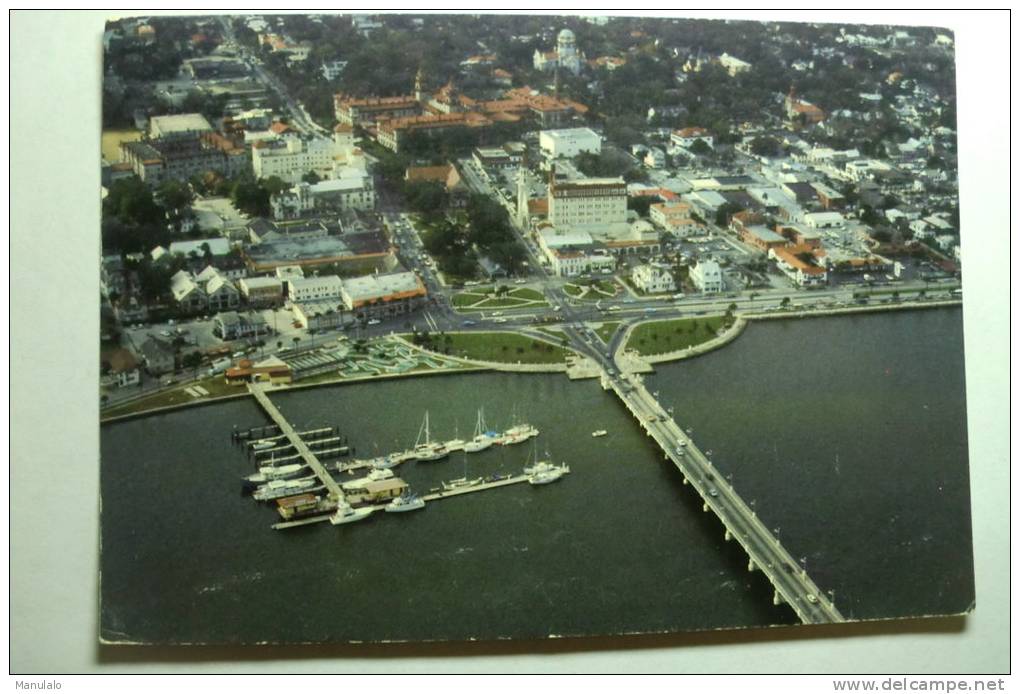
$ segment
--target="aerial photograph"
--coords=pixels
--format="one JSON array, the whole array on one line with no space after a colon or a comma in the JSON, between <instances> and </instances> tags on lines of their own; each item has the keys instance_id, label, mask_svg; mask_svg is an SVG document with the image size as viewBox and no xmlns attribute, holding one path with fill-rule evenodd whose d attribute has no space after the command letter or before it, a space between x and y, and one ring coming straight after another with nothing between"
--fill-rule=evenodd
<instances>
[{"instance_id":1,"label":"aerial photograph","mask_svg":"<svg viewBox=\"0 0 1020 694\"><path fill-rule=\"evenodd\" d=\"M323 14L125 16L109 20L102 35L101 221L93 232L100 246L100 539L98 640L103 644L345 644L624 636L966 615L975 609L962 302L954 34L935 27L545 14Z\"/></svg>"}]
</instances>

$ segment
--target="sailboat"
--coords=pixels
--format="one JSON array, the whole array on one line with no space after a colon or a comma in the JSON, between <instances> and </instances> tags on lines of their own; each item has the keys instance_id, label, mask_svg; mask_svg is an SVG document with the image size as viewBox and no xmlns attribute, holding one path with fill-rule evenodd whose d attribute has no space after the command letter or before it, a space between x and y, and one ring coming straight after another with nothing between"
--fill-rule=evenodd
<instances>
[{"instance_id":1,"label":"sailboat","mask_svg":"<svg viewBox=\"0 0 1020 694\"><path fill-rule=\"evenodd\" d=\"M409 452L412 459L419 461L436 461L444 458L449 454L449 450L441 443L431 441L429 429L429 415L427 410L414 448Z\"/></svg>"},{"instance_id":2,"label":"sailboat","mask_svg":"<svg viewBox=\"0 0 1020 694\"><path fill-rule=\"evenodd\" d=\"M464 451L469 453L482 451L492 446L498 435L496 432L487 430L484 420L484 413L481 407L478 412L474 436L471 441L467 442L464 446Z\"/></svg>"}]
</instances>

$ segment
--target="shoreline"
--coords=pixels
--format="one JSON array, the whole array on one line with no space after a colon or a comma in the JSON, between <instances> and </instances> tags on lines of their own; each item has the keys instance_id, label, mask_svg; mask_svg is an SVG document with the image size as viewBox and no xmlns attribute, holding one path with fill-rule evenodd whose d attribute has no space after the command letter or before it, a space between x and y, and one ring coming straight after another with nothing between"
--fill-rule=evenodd
<instances>
[{"instance_id":1,"label":"shoreline","mask_svg":"<svg viewBox=\"0 0 1020 694\"><path fill-rule=\"evenodd\" d=\"M697 357L717 350L736 340L752 321L795 319L934 308L963 307L960 299L920 303L903 303L888 305L867 305L815 310L783 311L737 315L734 324L722 334L698 345L675 351L636 357L649 364L665 363ZM397 337L402 342L426 354L440 356L457 362L463 366L453 369L433 369L401 373L343 378L321 382L272 387L268 392L273 393L392 379L493 371L512 373L566 373L567 364L520 364L478 361L434 353ZM100 412L99 427L144 417L167 413L182 409L200 407L250 397L250 393L244 392L181 403L104 418ZM631 324L616 353L617 357L623 356L634 329L640 325L656 322L663 322L674 319L650 319ZM495 332L523 333L505 330Z\"/></svg>"}]
</instances>

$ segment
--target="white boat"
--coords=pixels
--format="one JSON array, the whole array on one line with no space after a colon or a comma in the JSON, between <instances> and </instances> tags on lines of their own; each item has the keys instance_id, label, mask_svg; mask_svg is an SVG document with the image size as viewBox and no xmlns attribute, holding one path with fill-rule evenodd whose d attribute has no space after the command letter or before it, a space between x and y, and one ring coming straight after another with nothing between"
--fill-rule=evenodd
<instances>
[{"instance_id":1,"label":"white boat","mask_svg":"<svg viewBox=\"0 0 1020 694\"><path fill-rule=\"evenodd\" d=\"M406 494L393 499L390 503L385 506L384 511L393 513L398 512L403 512L417 510L424 508L426 502L419 496L412 494Z\"/></svg>"},{"instance_id":2,"label":"white boat","mask_svg":"<svg viewBox=\"0 0 1020 694\"><path fill-rule=\"evenodd\" d=\"M522 424L514 426L507 430L497 439L497 443L504 445L511 445L524 442L533 437L539 434L538 429L528 424Z\"/></svg>"},{"instance_id":3,"label":"white boat","mask_svg":"<svg viewBox=\"0 0 1020 694\"><path fill-rule=\"evenodd\" d=\"M592 432L591 436L594 438L606 436L609 433L605 430L600 429Z\"/></svg>"},{"instance_id":4,"label":"white boat","mask_svg":"<svg viewBox=\"0 0 1020 694\"><path fill-rule=\"evenodd\" d=\"M370 515L375 510L374 507L368 506L356 508L342 500L338 505L336 510L330 517L330 523L334 525L346 524L362 520Z\"/></svg>"},{"instance_id":5,"label":"white boat","mask_svg":"<svg viewBox=\"0 0 1020 694\"><path fill-rule=\"evenodd\" d=\"M463 450L465 449L466 443L463 439L454 439L449 441L448 441L443 444L447 451L452 452Z\"/></svg>"},{"instance_id":6,"label":"white boat","mask_svg":"<svg viewBox=\"0 0 1020 694\"><path fill-rule=\"evenodd\" d=\"M487 431L485 426L483 410L479 408L474 435L471 441L465 443L463 450L468 453L481 451L491 447L499 435L495 432L491 431Z\"/></svg>"},{"instance_id":7,"label":"white boat","mask_svg":"<svg viewBox=\"0 0 1020 694\"><path fill-rule=\"evenodd\" d=\"M394 477L393 470L386 468L372 469L366 476L346 482L342 484L342 490L347 491L362 488L371 482L386 480Z\"/></svg>"},{"instance_id":8,"label":"white boat","mask_svg":"<svg viewBox=\"0 0 1020 694\"><path fill-rule=\"evenodd\" d=\"M391 468L404 461L399 457L390 453L390 455L382 456L369 460L369 464L373 469L382 470Z\"/></svg>"},{"instance_id":9,"label":"white boat","mask_svg":"<svg viewBox=\"0 0 1020 694\"><path fill-rule=\"evenodd\" d=\"M275 447L276 446L276 442L268 440L260 440L251 443L251 449L255 451L264 450Z\"/></svg>"},{"instance_id":10,"label":"white boat","mask_svg":"<svg viewBox=\"0 0 1020 694\"><path fill-rule=\"evenodd\" d=\"M258 501L265 501L292 495L313 487L317 481L316 477L312 476L304 478L285 480L272 480L258 487L253 494L253 498Z\"/></svg>"},{"instance_id":11,"label":"white boat","mask_svg":"<svg viewBox=\"0 0 1020 694\"><path fill-rule=\"evenodd\" d=\"M555 466L548 460L544 460L542 461L538 461L524 468L523 471L525 475L532 475L552 470Z\"/></svg>"},{"instance_id":12,"label":"white boat","mask_svg":"<svg viewBox=\"0 0 1020 694\"><path fill-rule=\"evenodd\" d=\"M537 471L529 475L528 480L530 484L535 485L547 484L559 480L561 477L570 472L569 467L565 464L558 466L548 466L548 468Z\"/></svg>"},{"instance_id":13,"label":"white boat","mask_svg":"<svg viewBox=\"0 0 1020 694\"><path fill-rule=\"evenodd\" d=\"M419 461L433 461L442 459L448 456L449 451L443 444L431 441L429 429L429 418L428 411L426 411L422 427L419 432L418 438L413 449L408 452L410 458Z\"/></svg>"},{"instance_id":14,"label":"white boat","mask_svg":"<svg viewBox=\"0 0 1020 694\"><path fill-rule=\"evenodd\" d=\"M446 491L450 491L467 487L472 487L482 483L485 479L481 477L469 480L465 477L461 477L447 482L442 482L442 488Z\"/></svg>"},{"instance_id":15,"label":"white boat","mask_svg":"<svg viewBox=\"0 0 1020 694\"><path fill-rule=\"evenodd\" d=\"M274 480L278 480L293 476L299 473L306 468L306 464L301 463L279 466L264 466L259 468L259 472L246 477L245 480L254 483L262 483Z\"/></svg>"}]
</instances>

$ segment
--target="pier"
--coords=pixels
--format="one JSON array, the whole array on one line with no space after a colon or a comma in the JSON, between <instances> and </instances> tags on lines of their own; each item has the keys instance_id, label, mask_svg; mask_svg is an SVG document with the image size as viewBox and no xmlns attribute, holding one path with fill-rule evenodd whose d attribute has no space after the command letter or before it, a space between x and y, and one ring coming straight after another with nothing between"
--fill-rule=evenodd
<instances>
[{"instance_id":1,"label":"pier","mask_svg":"<svg viewBox=\"0 0 1020 694\"><path fill-rule=\"evenodd\" d=\"M278 409L270 400L266 394L263 386L259 384L249 384L248 388L257 402L266 412L293 447L297 454L306 463L328 492L330 497L338 500L344 500L345 498L340 486L332 477L313 452Z\"/></svg>"},{"instance_id":2,"label":"pier","mask_svg":"<svg viewBox=\"0 0 1020 694\"><path fill-rule=\"evenodd\" d=\"M720 475L706 455L661 406L636 375L613 377L603 372L602 386L616 394L650 437L661 447L666 456L680 471L685 485L691 485L703 499L703 511L714 513L724 525L726 541L736 540L749 556L748 571L760 570L774 587L773 604L787 603L805 624L833 623L846 621L831 600L814 582L724 477Z\"/></svg>"},{"instance_id":3,"label":"pier","mask_svg":"<svg viewBox=\"0 0 1020 694\"><path fill-rule=\"evenodd\" d=\"M463 487L442 490L437 492L433 492L420 496L424 501L429 502L476 492L527 482L530 477L526 474L521 474L504 479L481 483ZM274 530L282 530L324 522L328 522L331 514L325 514L291 521L279 522L271 526ZM370 507L377 512L384 512L386 504L377 504Z\"/></svg>"}]
</instances>

